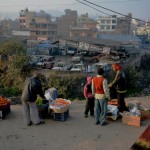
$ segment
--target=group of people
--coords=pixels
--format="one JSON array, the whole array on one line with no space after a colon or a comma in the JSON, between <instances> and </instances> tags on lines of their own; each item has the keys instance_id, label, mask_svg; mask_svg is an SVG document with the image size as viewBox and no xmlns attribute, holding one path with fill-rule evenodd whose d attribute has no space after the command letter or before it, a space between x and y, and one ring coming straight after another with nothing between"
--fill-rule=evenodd
<instances>
[{"instance_id":1,"label":"group of people","mask_svg":"<svg viewBox=\"0 0 150 150\"><path fill-rule=\"evenodd\" d=\"M97 75L92 78L93 77L87 77L87 82L85 86L84 87L84 97L86 98L86 102L85 111L84 113L85 117L89 117L88 116L89 111L91 116L95 116L95 123L96 125L100 124L103 126L107 125L106 119L107 113L107 101L110 100L111 100L110 93L111 92L109 92L111 88L115 88L117 93L118 104L118 108L119 112L127 111L128 110L126 106L125 105L124 95L127 91L127 87L126 78L121 66L118 64L116 63L111 65L113 70L116 74L114 79L109 85L107 79L103 76L104 72L105 71L101 68L100 67L97 71ZM94 108L95 106L95 110Z\"/></svg>"},{"instance_id":2,"label":"group of people","mask_svg":"<svg viewBox=\"0 0 150 150\"><path fill-rule=\"evenodd\" d=\"M107 101L111 99L109 89L113 87L115 88L117 92L118 106L119 112L122 112L127 110L126 105L125 107L124 94L126 93L127 89L126 78L121 66L118 64L112 64L113 69L116 74L114 80L109 84L108 85L107 79L103 76L104 72L105 71L101 68L100 67L97 71L97 75L92 78L93 77L87 77L87 83L84 87L84 95L86 99L86 103L84 115L88 118L88 116L89 111L91 116L95 116L95 123L96 125L100 124L103 126L107 125L106 119L107 113ZM26 79L23 90L21 99L22 99L23 112L24 120L25 124L29 126L33 124L40 125L46 123L40 119L37 106L36 107L36 102L37 96L38 94L41 98L45 99L45 96L42 90L42 87L41 82L39 79L40 74L38 71L34 71L32 77ZM51 92L50 96L52 100L56 99L58 95L56 88L52 88L46 92Z\"/></svg>"}]
</instances>

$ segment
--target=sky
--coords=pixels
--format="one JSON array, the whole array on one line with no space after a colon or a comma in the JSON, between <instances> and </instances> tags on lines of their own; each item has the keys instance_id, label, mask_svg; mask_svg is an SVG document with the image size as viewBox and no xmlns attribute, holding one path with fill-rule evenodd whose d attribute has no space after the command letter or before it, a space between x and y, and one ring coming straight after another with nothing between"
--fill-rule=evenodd
<instances>
[{"instance_id":1,"label":"sky","mask_svg":"<svg viewBox=\"0 0 150 150\"><path fill-rule=\"evenodd\" d=\"M75 0L0 0L0 20L5 17L8 18L15 19L13 18L18 18L19 12L21 10L27 8L32 11L37 11L44 10L45 12L53 10L53 14L50 15L55 16L57 13L54 12L62 12L62 16L64 14L64 10L67 9L75 10L77 11L80 16L80 14L84 14L86 13L91 14L94 16L107 16L103 13L105 13L109 15L117 15L119 18L121 15L112 12L93 5L82 0L78 0L89 5L97 9L97 10L91 8L87 6L82 4L79 2ZM100 6L107 8L125 15L129 13L132 13L133 17L139 19L146 20L150 19L150 0L86 0ZM103 12L98 12L101 11Z\"/></svg>"}]
</instances>

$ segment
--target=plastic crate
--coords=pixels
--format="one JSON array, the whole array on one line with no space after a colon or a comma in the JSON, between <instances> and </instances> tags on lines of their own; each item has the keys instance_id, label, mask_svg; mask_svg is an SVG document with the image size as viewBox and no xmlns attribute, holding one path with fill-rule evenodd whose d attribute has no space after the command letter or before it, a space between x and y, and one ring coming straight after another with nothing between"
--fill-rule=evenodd
<instances>
[{"instance_id":1,"label":"plastic crate","mask_svg":"<svg viewBox=\"0 0 150 150\"><path fill-rule=\"evenodd\" d=\"M59 121L66 121L68 119L69 115L69 108L66 112L62 113L53 113L53 116L54 120Z\"/></svg>"},{"instance_id":2,"label":"plastic crate","mask_svg":"<svg viewBox=\"0 0 150 150\"><path fill-rule=\"evenodd\" d=\"M10 103L9 103L6 105L8 106L2 109L0 109L0 118L5 119L6 115L10 113L11 109L10 111Z\"/></svg>"}]
</instances>

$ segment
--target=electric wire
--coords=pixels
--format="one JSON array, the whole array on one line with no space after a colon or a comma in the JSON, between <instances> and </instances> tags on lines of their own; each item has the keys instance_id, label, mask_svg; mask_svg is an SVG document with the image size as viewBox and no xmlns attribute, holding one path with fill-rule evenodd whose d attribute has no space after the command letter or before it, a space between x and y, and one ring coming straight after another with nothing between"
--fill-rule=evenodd
<instances>
[{"instance_id":1,"label":"electric wire","mask_svg":"<svg viewBox=\"0 0 150 150\"><path fill-rule=\"evenodd\" d=\"M101 8L112 12L123 16L127 16L125 15L123 14L113 10L107 8L96 4L88 1L89 0L81 0L87 2L88 3L96 6ZM128 17L142 22L149 23L145 21L137 18L131 17L128 16Z\"/></svg>"}]
</instances>

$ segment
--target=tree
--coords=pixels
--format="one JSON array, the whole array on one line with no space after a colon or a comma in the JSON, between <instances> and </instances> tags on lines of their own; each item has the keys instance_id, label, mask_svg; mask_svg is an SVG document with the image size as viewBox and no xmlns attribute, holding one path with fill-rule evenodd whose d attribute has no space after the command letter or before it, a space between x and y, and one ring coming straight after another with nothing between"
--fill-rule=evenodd
<instances>
[{"instance_id":1,"label":"tree","mask_svg":"<svg viewBox=\"0 0 150 150\"><path fill-rule=\"evenodd\" d=\"M13 87L19 90L23 89L22 88L22 85L24 81L25 76L25 72L23 72L24 68L25 65L29 64L30 58L30 57L26 55L26 49L24 47L22 42L21 41L17 41L9 40L10 41L5 41L5 42L0 44L0 53L4 55L8 55L6 56L9 58L4 60L4 65L8 66L7 67L7 69L6 69L1 73L0 77L1 83L3 88L8 88Z\"/></svg>"}]
</instances>

